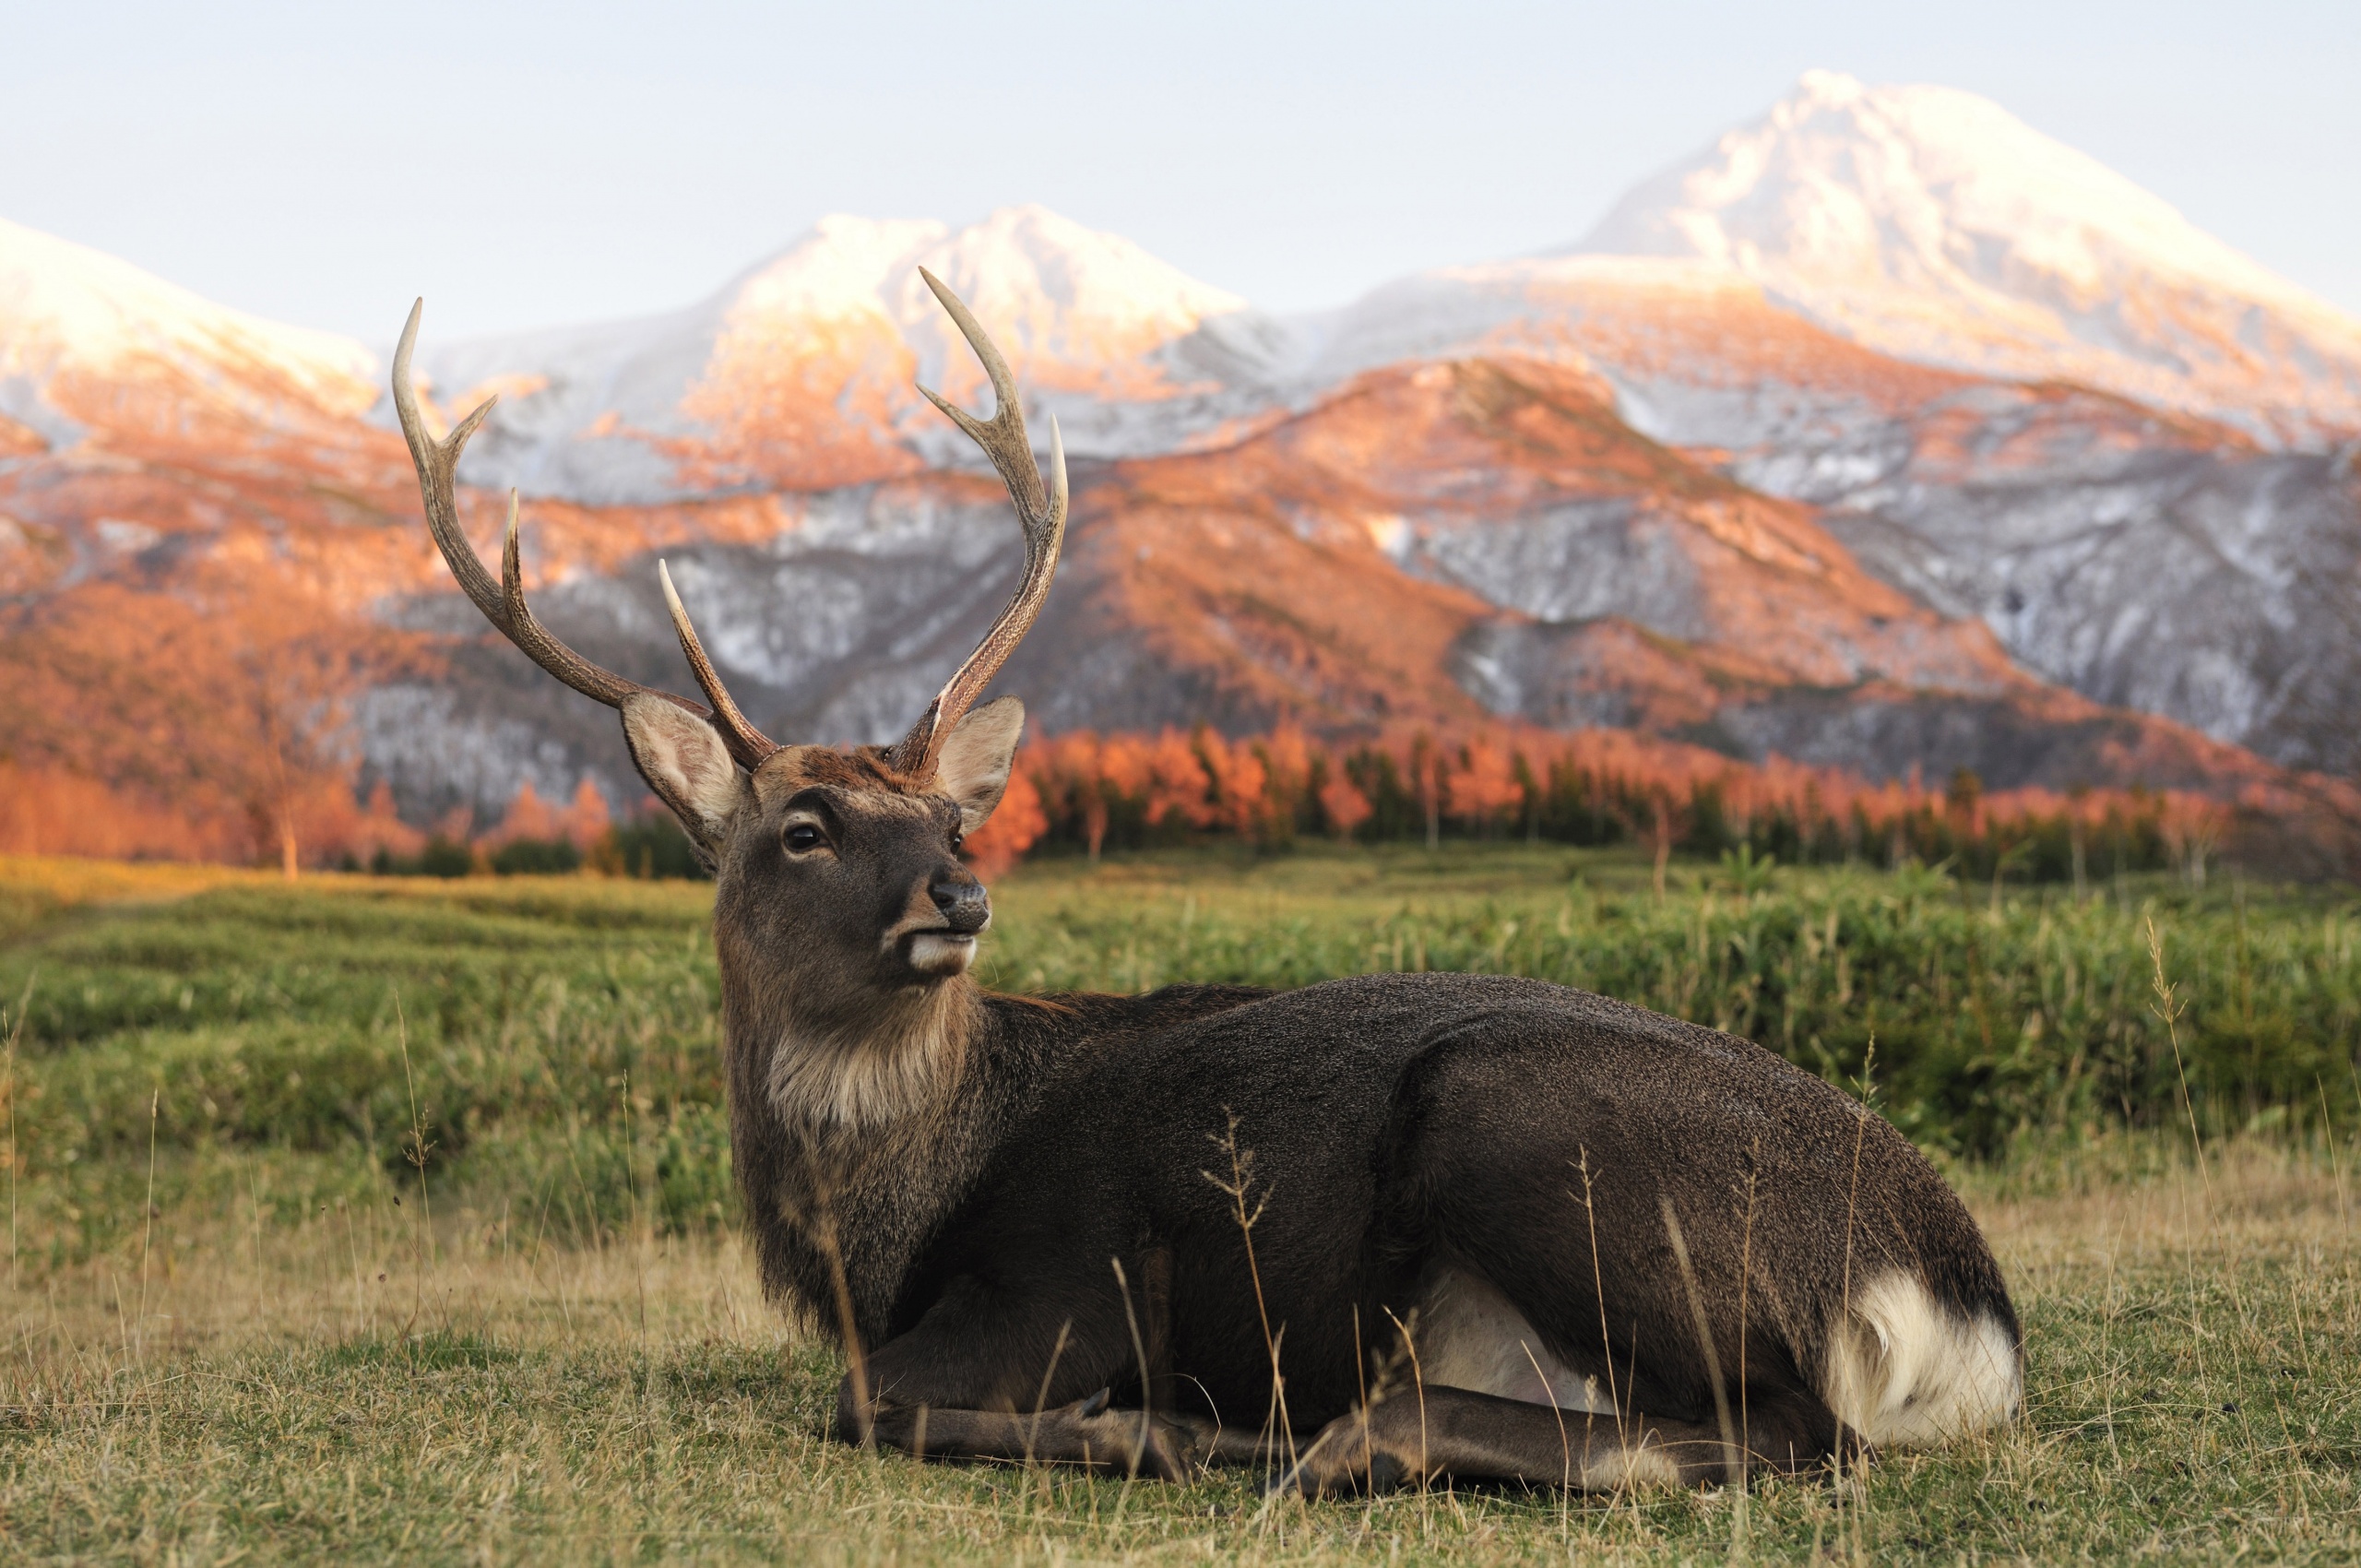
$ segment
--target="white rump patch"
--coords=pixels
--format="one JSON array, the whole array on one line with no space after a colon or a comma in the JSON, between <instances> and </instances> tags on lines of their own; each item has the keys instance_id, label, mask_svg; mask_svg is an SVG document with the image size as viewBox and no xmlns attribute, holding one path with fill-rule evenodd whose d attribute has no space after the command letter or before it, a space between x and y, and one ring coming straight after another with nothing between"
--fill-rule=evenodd
<instances>
[{"instance_id":1,"label":"white rump patch","mask_svg":"<svg viewBox=\"0 0 2361 1568\"><path fill-rule=\"evenodd\" d=\"M1987 1314L1966 1322L1938 1306L1922 1282L1905 1272L1888 1273L1855 1289L1849 1316L1830 1336L1822 1395L1833 1412L1875 1448L1924 1448L1998 1424L2018 1410L2023 1392L2021 1360L2006 1327Z\"/></svg>"},{"instance_id":2,"label":"white rump patch","mask_svg":"<svg viewBox=\"0 0 2361 1568\"><path fill-rule=\"evenodd\" d=\"M1421 1380L1428 1385L1453 1387L1576 1412L1612 1413L1613 1407L1597 1380L1576 1373L1553 1356L1516 1307L1489 1279L1446 1266L1432 1274L1414 1329Z\"/></svg>"}]
</instances>

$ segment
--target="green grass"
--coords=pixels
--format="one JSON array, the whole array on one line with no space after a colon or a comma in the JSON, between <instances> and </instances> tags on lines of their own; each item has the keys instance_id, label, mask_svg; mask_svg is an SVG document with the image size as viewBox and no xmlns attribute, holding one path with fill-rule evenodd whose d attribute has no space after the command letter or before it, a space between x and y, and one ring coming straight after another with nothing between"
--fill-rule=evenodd
<instances>
[{"instance_id":1,"label":"green grass","mask_svg":"<svg viewBox=\"0 0 2361 1568\"><path fill-rule=\"evenodd\" d=\"M590 880L308 883L19 862L0 867L0 1008L30 1015L6 1070L9 1249L0 1287L0 1559L218 1562L327 1557L409 1561L1694 1561L1729 1558L1739 1521L1722 1491L1584 1500L1483 1491L1268 1509L1235 1473L1177 1489L871 1457L826 1441L834 1355L757 1298L728 1194L706 887ZM1185 977L1292 984L1382 967L1503 969L1581 983L1749 1033L1853 1086L1874 1032L1873 1092L1959 1179L2002 1254L2031 1334L2028 1418L1988 1441L1878 1463L1864 1479L1761 1484L1745 1502L1749 1556L1928 1562L2361 1559L2361 1256L2347 1193L2360 964L2347 894L2111 885L2089 901L1906 875L1693 867L1660 905L1640 863L1612 855L1472 847L1455 850L1030 865L999 886L989 977L1003 987L1136 989ZM2155 1008L2148 926L2161 939L2190 1100Z\"/></svg>"}]
</instances>

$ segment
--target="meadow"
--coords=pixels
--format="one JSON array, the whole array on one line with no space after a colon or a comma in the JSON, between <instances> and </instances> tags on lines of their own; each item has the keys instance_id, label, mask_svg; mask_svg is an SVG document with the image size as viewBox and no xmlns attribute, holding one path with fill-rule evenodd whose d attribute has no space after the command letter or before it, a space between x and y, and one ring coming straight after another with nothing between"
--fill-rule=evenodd
<instances>
[{"instance_id":1,"label":"meadow","mask_svg":"<svg viewBox=\"0 0 2361 1568\"><path fill-rule=\"evenodd\" d=\"M276 879L220 869L0 860L0 994L8 1247L0 1295L0 1553L15 1561L392 1561L1243 1562L2172 1561L2351 1562L2361 1557L2361 1249L2350 1214L2361 980L2352 892L2117 877L2082 896L1928 873L1777 869L1743 855L1679 865L1662 898L1635 852L1468 845L1427 850L1201 851L1027 863L999 883L985 978L1007 990L1143 989L1180 978L1288 985L1383 968L1522 972L1593 988L1750 1035L1871 1100L1946 1166L1994 1238L2029 1328L2029 1410L2008 1431L1932 1455L1889 1456L1858 1476L1597 1499L1465 1489L1317 1505L1263 1502L1253 1475L1222 1471L1185 1489L869 1455L826 1440L837 1360L822 1338L762 1301L736 1234L720 1091L707 886L586 877Z\"/></svg>"}]
</instances>

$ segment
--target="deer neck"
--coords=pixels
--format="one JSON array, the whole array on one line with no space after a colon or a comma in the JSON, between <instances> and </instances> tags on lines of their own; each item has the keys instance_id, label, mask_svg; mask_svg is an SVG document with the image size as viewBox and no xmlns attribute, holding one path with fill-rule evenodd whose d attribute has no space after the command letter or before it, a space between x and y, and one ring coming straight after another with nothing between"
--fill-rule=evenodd
<instances>
[{"instance_id":1,"label":"deer neck","mask_svg":"<svg viewBox=\"0 0 2361 1568\"><path fill-rule=\"evenodd\" d=\"M991 1016L979 988L963 977L871 1005L855 1017L849 1008L730 983L725 970L725 1029L732 1078L733 1163L757 1242L766 1290L800 1301L819 1324L836 1329L842 1301L848 1301L864 1339L875 1338L925 1241L967 1189L989 1152L993 1049Z\"/></svg>"},{"instance_id":2,"label":"deer neck","mask_svg":"<svg viewBox=\"0 0 2361 1568\"><path fill-rule=\"evenodd\" d=\"M766 1022L768 1064L759 1089L788 1132L823 1146L840 1147L881 1139L896 1145L941 1122L965 1074L982 1011L979 991L966 976L886 994L849 999L824 992L793 997Z\"/></svg>"}]
</instances>

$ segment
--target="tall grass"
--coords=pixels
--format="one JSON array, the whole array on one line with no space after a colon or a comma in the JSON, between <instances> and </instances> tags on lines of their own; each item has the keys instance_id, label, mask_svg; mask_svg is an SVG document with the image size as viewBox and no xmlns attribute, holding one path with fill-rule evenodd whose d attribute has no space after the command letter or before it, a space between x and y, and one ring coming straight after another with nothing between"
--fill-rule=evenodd
<instances>
[{"instance_id":1,"label":"tall grass","mask_svg":"<svg viewBox=\"0 0 2361 1568\"><path fill-rule=\"evenodd\" d=\"M2189 891L2172 879L2110 885L2094 897L1962 883L1926 872L1769 871L1753 861L1691 867L1659 900L1642 860L1615 852L1468 849L1439 854L1322 850L1272 858L1180 856L1028 865L1002 884L984 978L1006 989L1140 991L1183 979L1289 986L1377 969L1454 969L1544 977L1745 1034L1836 1080L1857 1079L1874 1039L1881 1108L1927 1146L1987 1158L2018 1141L2177 1121L2183 1068L2192 1112L2205 1136L2280 1126L2318 1137L2324 1115L2354 1126L2361 999L2361 916L2343 892ZM0 885L0 998L30 992L11 1104L33 1234L60 1260L110 1246L138 1203L112 1201L148 1151L257 1149L312 1162L330 1197L362 1171L404 1169L414 1083L434 1182L551 1205L573 1238L623 1222L643 1185L652 1224L689 1230L722 1223L730 1207L706 887L581 878L421 883L327 878L293 888L238 878L210 888L172 868L132 902L123 875L23 874ZM2179 1002L2178 1056L2153 1006L2146 932L2153 925Z\"/></svg>"},{"instance_id":2,"label":"tall grass","mask_svg":"<svg viewBox=\"0 0 2361 1568\"><path fill-rule=\"evenodd\" d=\"M164 1185L222 1181L226 1151L264 1150L302 1174L299 1203L335 1202L426 1142L429 1178L478 1193L545 1200L562 1234L578 1241L626 1221L636 1185L647 1185L660 1223L679 1229L719 1224L729 1202L706 888L589 879L460 884L422 895L415 883L320 879L314 886L227 886L174 903L61 903L0 956L0 980L12 997L30 987L15 1105L25 1191L46 1253L63 1261L111 1246L136 1205L118 1202L126 1162L154 1135L167 1150L207 1157L164 1164Z\"/></svg>"},{"instance_id":3,"label":"tall grass","mask_svg":"<svg viewBox=\"0 0 2361 1568\"><path fill-rule=\"evenodd\" d=\"M1010 931L992 951L988 973L1004 986L1135 990L1184 979L1296 986L1343 974L1430 968L1534 976L1608 994L1753 1038L1833 1080L1857 1078L1875 1039L1882 1107L1922 1142L1964 1153L1992 1154L2015 1136L2107 1123L2151 1126L2177 1114L2179 1078L2169 1038L2153 1010L2147 932L2153 925L2186 1010L2179 1028L2191 1096L2209 1132L2353 1113L2361 1016L2361 908L2347 890L2189 890L2169 876L2111 882L2094 896L1964 882L1925 871L1774 870L1745 857L1691 868L1671 897L1654 897L1638 860L1610 855L1471 849L1455 853L1319 854L1240 861L1231 878L1205 878L1196 859L1141 860L1090 874L1054 862L1032 869L1003 896Z\"/></svg>"}]
</instances>

